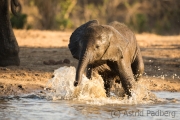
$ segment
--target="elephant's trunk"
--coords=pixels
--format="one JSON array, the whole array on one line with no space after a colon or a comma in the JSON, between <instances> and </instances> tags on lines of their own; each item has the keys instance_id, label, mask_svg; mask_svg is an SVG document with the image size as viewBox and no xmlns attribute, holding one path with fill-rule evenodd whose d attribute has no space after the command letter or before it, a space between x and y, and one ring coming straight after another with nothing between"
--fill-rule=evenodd
<instances>
[{"instance_id":1,"label":"elephant's trunk","mask_svg":"<svg viewBox=\"0 0 180 120\"><path fill-rule=\"evenodd\" d=\"M85 53L82 58L79 59L78 67L77 68L75 80L74 85L75 86L79 85L81 83L82 79L83 72L84 72L90 60L90 55L91 57L90 53L86 52Z\"/></svg>"},{"instance_id":2,"label":"elephant's trunk","mask_svg":"<svg viewBox=\"0 0 180 120\"><path fill-rule=\"evenodd\" d=\"M18 0L11 0L11 10L13 14L17 16L18 14L19 13L20 13L22 8L21 5Z\"/></svg>"}]
</instances>

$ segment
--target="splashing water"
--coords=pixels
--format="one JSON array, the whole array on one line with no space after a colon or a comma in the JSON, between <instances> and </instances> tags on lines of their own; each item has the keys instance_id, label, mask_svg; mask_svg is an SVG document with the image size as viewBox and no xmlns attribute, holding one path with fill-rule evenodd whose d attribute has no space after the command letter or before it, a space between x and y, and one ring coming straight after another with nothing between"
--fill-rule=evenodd
<instances>
[{"instance_id":1,"label":"splashing water","mask_svg":"<svg viewBox=\"0 0 180 120\"><path fill-rule=\"evenodd\" d=\"M47 84L47 88L50 88L51 90L47 92L46 98L49 99L55 100L59 99L72 100L76 100L85 102L88 104L104 105L105 104L141 104L152 103L158 100L156 96L154 94L147 90L145 85L143 85L139 82L135 83L134 88L131 92L132 93L132 97L128 98L127 96L123 97L118 93L123 93L122 87L119 87L119 85L114 86L115 91L111 91L111 97L106 97L106 92L104 88L104 82L101 76L99 75L94 75L90 80L84 75L83 75L81 84L79 86L75 87L74 88L73 82L74 84L75 76L76 72L75 67L66 67L66 66L58 69L54 71L54 76L52 79L51 78Z\"/></svg>"}]
</instances>

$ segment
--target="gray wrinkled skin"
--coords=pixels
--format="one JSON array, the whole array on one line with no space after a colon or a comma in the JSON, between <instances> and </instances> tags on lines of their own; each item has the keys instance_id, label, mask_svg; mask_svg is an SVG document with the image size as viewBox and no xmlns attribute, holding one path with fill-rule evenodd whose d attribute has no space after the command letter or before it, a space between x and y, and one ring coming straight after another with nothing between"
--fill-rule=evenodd
<instances>
[{"instance_id":1,"label":"gray wrinkled skin","mask_svg":"<svg viewBox=\"0 0 180 120\"><path fill-rule=\"evenodd\" d=\"M70 38L69 48L74 58L78 59L79 61L76 73L76 79L75 77L74 87L80 84L82 79L82 75L86 68L86 77L91 78L93 72L98 73L103 78L107 96L109 96L110 92L110 80L114 79L119 83L121 82L124 89L127 95L131 97L131 89L133 88L134 82L140 78L144 71L144 65L142 57L140 51L139 47L137 44L136 39L134 33L123 24L118 22L113 22L108 25L100 25L97 20L92 20L82 25L75 30L72 34Z\"/></svg>"},{"instance_id":2,"label":"gray wrinkled skin","mask_svg":"<svg viewBox=\"0 0 180 120\"><path fill-rule=\"evenodd\" d=\"M17 42L14 34L12 28L10 21L9 8L9 0L0 0L0 66L18 65L20 64L20 60L18 55L19 51L18 43ZM11 10L14 15L17 15L19 11L20 13L21 7L21 6L18 0L11 0L10 2L11 6Z\"/></svg>"}]
</instances>

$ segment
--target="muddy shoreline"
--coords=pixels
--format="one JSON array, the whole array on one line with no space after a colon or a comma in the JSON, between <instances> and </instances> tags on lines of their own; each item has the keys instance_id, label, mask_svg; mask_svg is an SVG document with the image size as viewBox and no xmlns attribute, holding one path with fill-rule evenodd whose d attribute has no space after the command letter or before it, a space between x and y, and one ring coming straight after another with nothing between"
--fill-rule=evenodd
<instances>
[{"instance_id":1,"label":"muddy shoreline","mask_svg":"<svg viewBox=\"0 0 180 120\"><path fill-rule=\"evenodd\" d=\"M0 97L4 96L15 95L20 95L35 92L43 92L44 88L48 81L52 77L54 70L64 66L77 66L77 60L73 58L67 46L69 42L69 38L71 34L71 31L67 32L50 31L46 31L30 30L29 31L23 30L16 30L14 31L20 47L20 52L19 54L21 62L21 66L16 66L0 67ZM145 65L145 73L142 79L142 83L147 86L148 89L152 91L163 91L180 92L180 36L160 36L152 34L137 34L136 36L137 40L142 52L143 58ZM64 62L65 58L69 62Z\"/></svg>"}]
</instances>

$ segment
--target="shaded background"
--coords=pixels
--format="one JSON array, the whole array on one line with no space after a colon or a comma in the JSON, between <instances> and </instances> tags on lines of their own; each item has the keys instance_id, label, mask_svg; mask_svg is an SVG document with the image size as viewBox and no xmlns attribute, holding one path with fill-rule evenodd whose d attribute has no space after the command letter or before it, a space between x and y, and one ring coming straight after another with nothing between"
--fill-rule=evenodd
<instances>
[{"instance_id":1,"label":"shaded background","mask_svg":"<svg viewBox=\"0 0 180 120\"><path fill-rule=\"evenodd\" d=\"M180 4L179 0L20 0L22 7L22 11L21 15L17 18L11 15L11 21L14 28L19 29L29 29L52 30L65 30L74 29L80 25L92 19L97 19L102 24L106 24L115 20L124 23L130 27L134 32L139 33L146 32L159 34L164 35L175 35L180 34Z\"/></svg>"}]
</instances>

